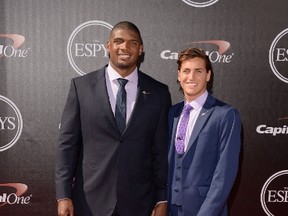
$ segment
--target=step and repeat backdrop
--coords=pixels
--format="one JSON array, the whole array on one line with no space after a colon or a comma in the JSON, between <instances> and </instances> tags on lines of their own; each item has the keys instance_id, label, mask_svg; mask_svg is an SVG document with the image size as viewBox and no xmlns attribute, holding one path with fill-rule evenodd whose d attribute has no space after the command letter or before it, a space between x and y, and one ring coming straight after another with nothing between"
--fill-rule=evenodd
<instances>
[{"instance_id":1,"label":"step and repeat backdrop","mask_svg":"<svg viewBox=\"0 0 288 216\"><path fill-rule=\"evenodd\" d=\"M101 67L108 62L108 55L105 46L111 28L119 21L128 20L136 24L142 33L145 51L140 70L169 85L173 103L180 101L183 97L176 82L178 52L189 47L197 47L205 49L213 63L214 71L214 95L237 108L241 115L243 127L243 142L238 176L229 200L230 216L286 216L288 211L288 27L287 16L288 2L283 0L253 0L249 1L231 0L97 0L0 0L0 187L0 216L49 216L56 215L54 180L55 147L57 141L60 119L66 99L71 78L84 75Z\"/></svg>"}]
</instances>

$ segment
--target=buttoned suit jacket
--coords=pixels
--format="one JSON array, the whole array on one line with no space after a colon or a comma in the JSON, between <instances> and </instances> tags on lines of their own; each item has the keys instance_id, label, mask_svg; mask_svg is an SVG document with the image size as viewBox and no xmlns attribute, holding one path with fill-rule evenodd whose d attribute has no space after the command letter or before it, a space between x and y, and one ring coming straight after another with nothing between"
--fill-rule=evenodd
<instances>
[{"instance_id":1,"label":"buttoned suit jacket","mask_svg":"<svg viewBox=\"0 0 288 216\"><path fill-rule=\"evenodd\" d=\"M208 97L197 119L190 138L187 150L183 156L184 157L181 166L181 175L182 186L181 190L183 203L182 207L184 216L225 216L228 214L227 209L227 200L235 179L238 168L239 155L241 142L240 134L241 132L241 124L238 111L234 108L208 94ZM169 114L169 131L170 135L169 160L169 177L168 181L169 193L168 198L171 208L171 192L175 193L174 189L171 185L173 176L175 155L175 138L178 122L185 102L181 102L171 107Z\"/></svg>"},{"instance_id":2,"label":"buttoned suit jacket","mask_svg":"<svg viewBox=\"0 0 288 216\"><path fill-rule=\"evenodd\" d=\"M73 198L76 216L111 216L117 202L119 213L125 216L149 216L157 201L167 200L167 158L168 150L167 146L168 138L168 111L171 104L170 94L167 86L138 71L138 89L136 102L129 121L123 135L119 131L110 104L107 91L105 77L105 67L97 71L72 79L66 105L63 112L57 152L56 169L56 193L57 199L66 198Z\"/></svg>"}]
</instances>

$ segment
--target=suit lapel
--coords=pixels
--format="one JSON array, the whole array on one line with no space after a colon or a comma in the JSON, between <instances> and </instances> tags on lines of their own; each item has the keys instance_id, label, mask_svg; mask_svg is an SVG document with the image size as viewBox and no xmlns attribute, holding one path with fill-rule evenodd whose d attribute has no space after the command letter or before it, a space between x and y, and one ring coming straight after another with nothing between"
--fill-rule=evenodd
<instances>
[{"instance_id":1,"label":"suit lapel","mask_svg":"<svg viewBox=\"0 0 288 216\"><path fill-rule=\"evenodd\" d=\"M173 156L175 151L174 152L175 146L175 140L177 128L178 124L181 114L184 104L184 100L183 102L180 102L175 109L175 113L171 114L171 117L169 118L173 118L171 122L168 124L172 125L172 129L170 129L170 133L172 133L170 137L171 137L170 144L169 152L168 154L168 158L170 159L175 156Z\"/></svg>"},{"instance_id":2,"label":"suit lapel","mask_svg":"<svg viewBox=\"0 0 288 216\"><path fill-rule=\"evenodd\" d=\"M215 99L210 95L208 95L208 97L200 112L198 117L196 121L187 147L187 151L185 152L188 152L191 147L200 133L207 120L208 120L214 109L213 104L215 103Z\"/></svg>"},{"instance_id":3,"label":"suit lapel","mask_svg":"<svg viewBox=\"0 0 288 216\"><path fill-rule=\"evenodd\" d=\"M95 76L94 77L92 80L92 98L95 98L91 101L93 101L93 106L92 109L96 112L101 112L107 116L107 119L115 129L115 130L119 130L118 129L110 103L108 94L107 89L105 77L105 67L95 72ZM97 110L93 109L93 107L98 107L100 106L96 106L95 103L101 103L101 107L99 109L101 110Z\"/></svg>"},{"instance_id":4,"label":"suit lapel","mask_svg":"<svg viewBox=\"0 0 288 216\"><path fill-rule=\"evenodd\" d=\"M145 107L147 97L149 97L151 93L150 86L149 82L146 82L145 76L143 76L142 72L138 71L138 81L137 94L134 108L131 114L130 118L124 131L124 132L131 126L131 122L132 124L134 118L139 118L142 115L137 113ZM138 121L140 119L136 120Z\"/></svg>"},{"instance_id":5,"label":"suit lapel","mask_svg":"<svg viewBox=\"0 0 288 216\"><path fill-rule=\"evenodd\" d=\"M137 107L141 107L142 106L137 104L141 103L139 104L141 104L142 98L141 100L141 95L140 93L141 91L138 85L136 99L134 107L131 114L130 118L127 123L126 127L123 133L125 133L125 132L129 127L131 124L132 121L133 123L133 118L136 118L133 116L137 116L137 113L136 115L137 111L136 112L137 108Z\"/></svg>"}]
</instances>

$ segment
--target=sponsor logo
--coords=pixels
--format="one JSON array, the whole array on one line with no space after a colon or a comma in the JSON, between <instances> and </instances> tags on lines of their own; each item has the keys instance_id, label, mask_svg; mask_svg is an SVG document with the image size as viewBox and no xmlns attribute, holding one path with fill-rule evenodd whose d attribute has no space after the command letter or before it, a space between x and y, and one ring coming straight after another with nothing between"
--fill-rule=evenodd
<instances>
[{"instance_id":1,"label":"sponsor logo","mask_svg":"<svg viewBox=\"0 0 288 216\"><path fill-rule=\"evenodd\" d=\"M0 207L2 207L6 205L26 205L30 203L32 195L24 196L28 189L28 186L24 184L20 183L3 183L5 184L0 184Z\"/></svg>"},{"instance_id":2,"label":"sponsor logo","mask_svg":"<svg viewBox=\"0 0 288 216\"><path fill-rule=\"evenodd\" d=\"M287 135L288 134L288 130L287 125L283 125L282 127L278 127L268 126L264 124L257 126L256 130L258 134L268 134L274 136L278 135L283 134Z\"/></svg>"},{"instance_id":3,"label":"sponsor logo","mask_svg":"<svg viewBox=\"0 0 288 216\"><path fill-rule=\"evenodd\" d=\"M259 134L276 136L279 135L288 135L288 127L287 125L283 125L275 126L265 124L261 124L256 127L256 132ZM277 121L281 122L281 120L288 120L288 117L281 117L277 119L279 120Z\"/></svg>"},{"instance_id":4,"label":"sponsor logo","mask_svg":"<svg viewBox=\"0 0 288 216\"><path fill-rule=\"evenodd\" d=\"M288 48L287 44L288 40L288 28L278 34L271 44L269 52L269 63L271 68L273 72L276 76L277 78L286 83L288 83L288 73L287 69L288 65Z\"/></svg>"},{"instance_id":5,"label":"sponsor logo","mask_svg":"<svg viewBox=\"0 0 288 216\"><path fill-rule=\"evenodd\" d=\"M97 65L102 65L106 63L109 56L106 47L106 42L110 32L113 26L106 22L97 20L93 20L83 23L75 28L69 38L67 46L67 53L69 61L73 69L80 75L84 75L88 72L94 71Z\"/></svg>"},{"instance_id":6,"label":"sponsor logo","mask_svg":"<svg viewBox=\"0 0 288 216\"><path fill-rule=\"evenodd\" d=\"M21 35L15 34L0 34L0 57L9 57L7 58L14 57L23 57L23 58L27 57L28 53L29 53L29 49L20 49L20 48L23 44L25 40L25 37Z\"/></svg>"},{"instance_id":7,"label":"sponsor logo","mask_svg":"<svg viewBox=\"0 0 288 216\"><path fill-rule=\"evenodd\" d=\"M283 170L274 174L270 177L268 179L264 184L261 191L260 198L261 204L263 209L267 216L286 215L288 210L288 170Z\"/></svg>"},{"instance_id":8,"label":"sponsor logo","mask_svg":"<svg viewBox=\"0 0 288 216\"><path fill-rule=\"evenodd\" d=\"M207 7L212 5L219 1L220 0L210 0L206 1L208 0L205 1L201 0L203 1L197 0L199 1L193 0L194 1L190 0L182 0L182 1L190 6L201 8L203 7Z\"/></svg>"},{"instance_id":9,"label":"sponsor logo","mask_svg":"<svg viewBox=\"0 0 288 216\"><path fill-rule=\"evenodd\" d=\"M205 49L206 51L206 55L208 55L211 62L214 63L230 63L234 55L234 53L230 54L226 52L230 49L230 43L226 41L222 40L207 40L205 41L196 41L188 43L189 44L201 44L201 48ZM176 60L178 59L179 53L178 52L174 52L168 49L161 52L160 57L165 60Z\"/></svg>"},{"instance_id":10,"label":"sponsor logo","mask_svg":"<svg viewBox=\"0 0 288 216\"><path fill-rule=\"evenodd\" d=\"M19 138L22 132L23 126L23 121L22 116L19 110L15 104L9 99L5 97L0 95L0 111L1 109L0 118L0 152L4 151L10 148L14 145L15 145Z\"/></svg>"}]
</instances>

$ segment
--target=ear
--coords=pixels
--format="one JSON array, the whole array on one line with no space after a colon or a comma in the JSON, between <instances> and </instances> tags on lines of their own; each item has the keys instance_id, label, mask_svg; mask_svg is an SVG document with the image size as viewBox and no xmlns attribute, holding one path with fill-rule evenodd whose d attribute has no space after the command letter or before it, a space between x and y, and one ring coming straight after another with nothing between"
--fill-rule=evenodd
<instances>
[{"instance_id":1,"label":"ear","mask_svg":"<svg viewBox=\"0 0 288 216\"><path fill-rule=\"evenodd\" d=\"M179 79L180 71L181 70L177 70L178 74L177 72L177 79L180 83L180 77Z\"/></svg>"},{"instance_id":2,"label":"ear","mask_svg":"<svg viewBox=\"0 0 288 216\"><path fill-rule=\"evenodd\" d=\"M211 70L208 70L207 74L206 81L209 82L211 77Z\"/></svg>"},{"instance_id":3,"label":"ear","mask_svg":"<svg viewBox=\"0 0 288 216\"><path fill-rule=\"evenodd\" d=\"M139 50L139 56L141 56L143 52L143 46L142 44Z\"/></svg>"},{"instance_id":4,"label":"ear","mask_svg":"<svg viewBox=\"0 0 288 216\"><path fill-rule=\"evenodd\" d=\"M110 50L110 42L108 40L106 43L106 47L109 52Z\"/></svg>"}]
</instances>

